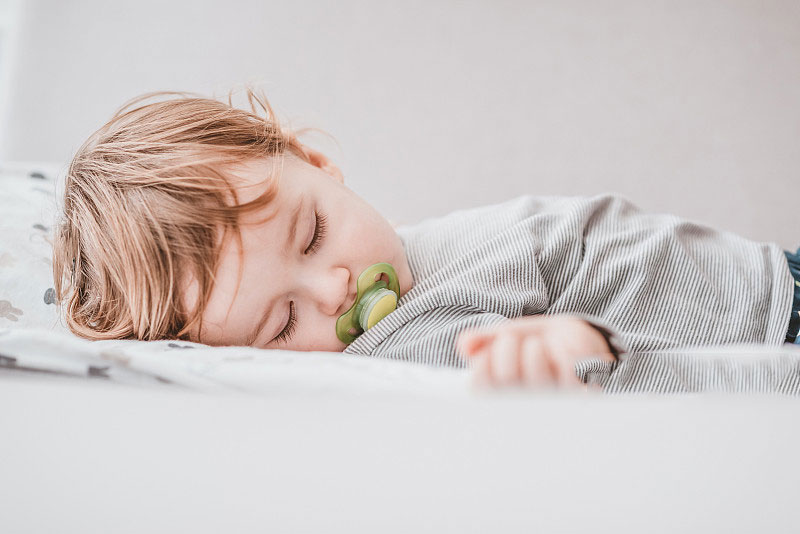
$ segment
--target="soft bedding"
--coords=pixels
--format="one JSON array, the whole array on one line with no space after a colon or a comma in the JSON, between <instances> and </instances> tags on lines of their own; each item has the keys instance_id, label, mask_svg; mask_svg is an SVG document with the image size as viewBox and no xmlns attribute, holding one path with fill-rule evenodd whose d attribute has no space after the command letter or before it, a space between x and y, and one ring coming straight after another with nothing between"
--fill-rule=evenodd
<instances>
[{"instance_id":1,"label":"soft bedding","mask_svg":"<svg viewBox=\"0 0 800 534\"><path fill-rule=\"evenodd\" d=\"M347 356L338 353L265 350L248 347L213 347L189 342L163 341L148 342L131 340L107 341L88 341L67 334L37 329L0 329L0 369L56 374L131 385L169 385L207 392L248 392L274 395L286 391L320 391L329 390L347 393L367 393L371 391L414 391L438 395L462 395L467 393L464 373L448 368L431 368L414 364L367 357Z\"/></svg>"},{"instance_id":2,"label":"soft bedding","mask_svg":"<svg viewBox=\"0 0 800 534\"><path fill-rule=\"evenodd\" d=\"M238 390L262 392L316 388L333 388L345 391L400 390L423 391L434 394L464 394L468 392L467 372L445 367L434 367L353 354L266 351L245 347L210 347L205 345L170 341L151 342L121 341L88 342L71 335L58 320L52 286L50 235L57 211L56 186L60 169L47 163L0 167L0 274L0 368L82 376L128 384L172 384L204 390ZM687 347L672 351L628 354L619 364L602 364L592 359L580 363L576 371L582 379L611 393L652 393L751 392L797 394L800 390L799 346L732 345L719 347Z\"/></svg>"},{"instance_id":3,"label":"soft bedding","mask_svg":"<svg viewBox=\"0 0 800 534\"><path fill-rule=\"evenodd\" d=\"M337 353L266 350L249 347L215 347L180 341L149 342L129 340L91 342L64 333L35 329L0 329L0 368L43 372L91 378L136 385L169 384L205 391L238 391L273 395L285 391L329 390L350 393L366 393L379 390L462 396L470 393L467 370L431 366L387 359ZM799 394L800 390L800 350L794 345L771 347L756 345L730 345L717 347L689 347L674 351L626 354L616 366L590 359L579 362L576 371L585 383L597 386L608 393L698 393L723 392Z\"/></svg>"},{"instance_id":4,"label":"soft bedding","mask_svg":"<svg viewBox=\"0 0 800 534\"><path fill-rule=\"evenodd\" d=\"M55 194L55 181L59 170L55 165L41 164L28 164L12 165L0 163L0 328L25 328L38 327L65 331L64 327L58 323L52 281L51 261L52 255L51 236L57 205Z\"/></svg>"}]
</instances>

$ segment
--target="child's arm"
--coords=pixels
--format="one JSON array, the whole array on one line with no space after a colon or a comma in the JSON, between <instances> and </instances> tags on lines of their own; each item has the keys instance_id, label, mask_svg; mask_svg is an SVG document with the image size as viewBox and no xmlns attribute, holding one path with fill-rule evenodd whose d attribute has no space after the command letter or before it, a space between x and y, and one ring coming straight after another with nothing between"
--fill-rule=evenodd
<instances>
[{"instance_id":1,"label":"child's arm","mask_svg":"<svg viewBox=\"0 0 800 534\"><path fill-rule=\"evenodd\" d=\"M527 316L517 318L488 329L477 331L464 331L459 335L458 342L459 351L472 361L472 374L474 382L495 385L522 385L534 387L545 386L576 386L582 384L575 371L575 364L578 360L589 358L611 361L617 360L604 335L586 321L575 316L563 314L559 315Z\"/></svg>"}]
</instances>

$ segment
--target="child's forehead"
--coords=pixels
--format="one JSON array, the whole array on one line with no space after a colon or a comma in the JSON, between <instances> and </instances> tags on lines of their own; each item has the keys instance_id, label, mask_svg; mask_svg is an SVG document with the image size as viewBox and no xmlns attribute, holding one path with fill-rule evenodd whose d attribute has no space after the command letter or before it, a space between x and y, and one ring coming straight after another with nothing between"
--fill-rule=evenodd
<instances>
[{"instance_id":1,"label":"child's forehead","mask_svg":"<svg viewBox=\"0 0 800 534\"><path fill-rule=\"evenodd\" d=\"M228 170L228 174L239 197L240 203L250 201L262 194L268 188L273 186L276 190L276 198L280 197L283 204L296 204L298 200L292 190L305 188L313 184L305 180L305 172L304 162L289 153L278 156L253 159L241 162L231 166Z\"/></svg>"},{"instance_id":2,"label":"child's forehead","mask_svg":"<svg viewBox=\"0 0 800 534\"><path fill-rule=\"evenodd\" d=\"M221 192L224 205L228 208L233 208L251 202L270 190L272 190L270 205L286 202L285 194L281 194L281 189L280 185L283 172L279 167L276 171L274 164L270 161L261 160L237 163L218 170L223 175L228 187ZM251 212L237 214L237 218L241 221L250 217Z\"/></svg>"},{"instance_id":3,"label":"child's forehead","mask_svg":"<svg viewBox=\"0 0 800 534\"><path fill-rule=\"evenodd\" d=\"M279 180L283 172L284 163L283 158L267 157L262 158L251 159L235 163L228 166L224 171L237 189L251 188L260 184L266 181Z\"/></svg>"}]
</instances>

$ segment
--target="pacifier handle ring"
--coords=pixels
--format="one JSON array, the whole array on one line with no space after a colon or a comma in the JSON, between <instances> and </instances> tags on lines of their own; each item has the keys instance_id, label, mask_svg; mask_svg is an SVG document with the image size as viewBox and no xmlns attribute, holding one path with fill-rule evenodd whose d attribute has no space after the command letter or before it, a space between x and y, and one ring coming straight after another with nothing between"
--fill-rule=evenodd
<instances>
[{"instance_id":1,"label":"pacifier handle ring","mask_svg":"<svg viewBox=\"0 0 800 534\"><path fill-rule=\"evenodd\" d=\"M394 304L385 301L379 305L375 302L374 308L379 308L379 313L385 313L384 317L379 317L376 323L383 319L387 315L396 309L396 302L399 297L399 284L395 270L390 263L377 263L365 269L359 276L357 282L357 295L352 307L338 318L336 324L337 337L343 342L349 344L365 331L367 325L359 323L362 308L369 303L371 296L380 289L387 289L395 293L396 297ZM384 276L380 276L376 281L376 275L385 275L389 282L383 280Z\"/></svg>"}]
</instances>

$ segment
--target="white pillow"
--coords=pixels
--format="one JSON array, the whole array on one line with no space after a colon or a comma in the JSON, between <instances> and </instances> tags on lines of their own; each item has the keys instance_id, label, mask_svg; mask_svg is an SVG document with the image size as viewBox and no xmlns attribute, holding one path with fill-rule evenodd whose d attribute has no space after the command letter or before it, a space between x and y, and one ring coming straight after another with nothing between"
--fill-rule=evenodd
<instances>
[{"instance_id":1,"label":"white pillow","mask_svg":"<svg viewBox=\"0 0 800 534\"><path fill-rule=\"evenodd\" d=\"M52 272L52 243L53 227L56 221L57 203L55 190L58 168L50 164L14 164L1 163L0 168L0 328L45 328L51 330L66 331L66 327L59 321L54 295Z\"/></svg>"}]
</instances>

